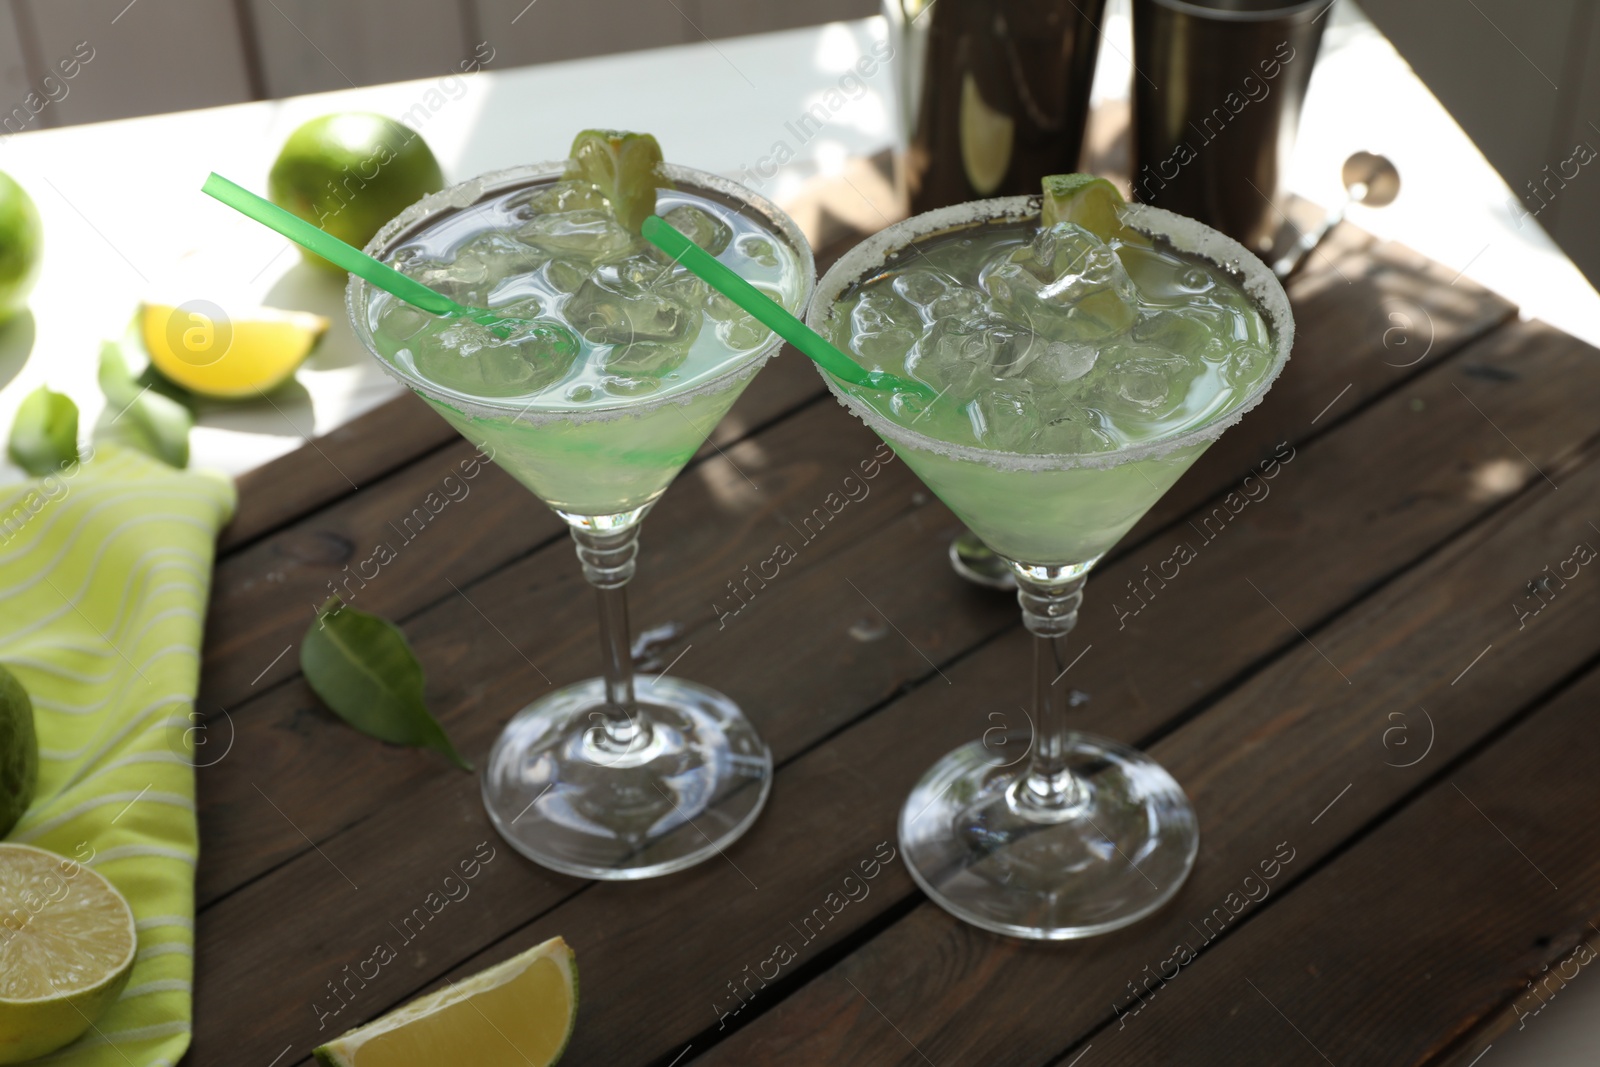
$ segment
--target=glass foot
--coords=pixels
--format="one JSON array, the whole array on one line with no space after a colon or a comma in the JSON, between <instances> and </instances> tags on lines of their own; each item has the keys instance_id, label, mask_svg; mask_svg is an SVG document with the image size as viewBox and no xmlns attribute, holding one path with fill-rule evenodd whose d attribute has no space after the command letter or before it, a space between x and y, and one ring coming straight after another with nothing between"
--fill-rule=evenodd
<instances>
[{"instance_id":1,"label":"glass foot","mask_svg":"<svg viewBox=\"0 0 1600 1067\"><path fill-rule=\"evenodd\" d=\"M913 877L933 901L962 920L997 933L1030 939L1061 940L1089 937L1124 927L1156 911L1178 891L1193 865L1198 847L1198 824L1191 804L1174 779L1159 765L1139 751L1106 739L1075 733L1066 736L1067 763L1081 787L1067 806L1041 811L1028 804L1020 758L1001 766L993 748L980 741L961 747L940 760L914 788L900 816L901 848ZM1024 735L1017 746L995 746L1014 752L1028 744Z\"/></svg>"},{"instance_id":2,"label":"glass foot","mask_svg":"<svg viewBox=\"0 0 1600 1067\"><path fill-rule=\"evenodd\" d=\"M605 681L597 678L567 686L528 705L511 720L491 750L483 780L483 800L495 827L513 848L545 867L574 876L611 880L634 880L680 871L720 852L749 829L766 801L773 775L770 751L736 705L727 697L707 687L674 678L639 675L635 684L642 727L631 742L618 747L605 731Z\"/></svg>"},{"instance_id":3,"label":"glass foot","mask_svg":"<svg viewBox=\"0 0 1600 1067\"><path fill-rule=\"evenodd\" d=\"M1014 590L1016 586L1015 576L1007 562L990 548L979 536L969 529L965 529L950 543L949 556L953 568L958 575L976 584L1000 590Z\"/></svg>"}]
</instances>

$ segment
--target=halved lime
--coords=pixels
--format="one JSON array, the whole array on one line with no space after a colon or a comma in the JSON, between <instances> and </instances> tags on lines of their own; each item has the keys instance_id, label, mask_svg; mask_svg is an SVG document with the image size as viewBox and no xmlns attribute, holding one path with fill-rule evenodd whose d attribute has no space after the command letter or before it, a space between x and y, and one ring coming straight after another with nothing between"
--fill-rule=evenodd
<instances>
[{"instance_id":1,"label":"halved lime","mask_svg":"<svg viewBox=\"0 0 1600 1067\"><path fill-rule=\"evenodd\" d=\"M1147 245L1148 239L1124 224L1120 213L1127 203L1117 187L1106 179L1082 173L1045 176L1042 180L1043 194L1041 225L1047 227L1060 222L1070 222L1081 226L1103 240L1118 239Z\"/></svg>"},{"instance_id":2,"label":"halved lime","mask_svg":"<svg viewBox=\"0 0 1600 1067\"><path fill-rule=\"evenodd\" d=\"M663 156L658 142L651 134L604 130L585 130L575 137L570 153L571 163L567 172L567 177L584 179L595 185L610 202L616 220L631 232L639 233L644 220L654 213L657 189L672 186L659 171Z\"/></svg>"},{"instance_id":3,"label":"halved lime","mask_svg":"<svg viewBox=\"0 0 1600 1067\"><path fill-rule=\"evenodd\" d=\"M99 874L73 860L27 845L0 844L0 1064L15 1064L46 1054L77 1039L120 995L132 970L137 946L135 919L127 901Z\"/></svg>"},{"instance_id":4,"label":"halved lime","mask_svg":"<svg viewBox=\"0 0 1600 1067\"><path fill-rule=\"evenodd\" d=\"M579 999L575 955L559 936L469 978L422 997L377 1020L315 1050L314 1056L325 1067L438 1067L443 1064L469 1064L473 1067L548 1067L561 1057L572 1031Z\"/></svg>"}]
</instances>

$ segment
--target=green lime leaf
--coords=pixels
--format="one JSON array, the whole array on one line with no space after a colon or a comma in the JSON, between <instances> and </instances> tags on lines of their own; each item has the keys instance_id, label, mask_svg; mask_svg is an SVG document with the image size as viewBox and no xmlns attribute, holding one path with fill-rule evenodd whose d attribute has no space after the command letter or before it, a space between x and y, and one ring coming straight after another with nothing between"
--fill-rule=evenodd
<instances>
[{"instance_id":1,"label":"green lime leaf","mask_svg":"<svg viewBox=\"0 0 1600 1067\"><path fill-rule=\"evenodd\" d=\"M8 453L13 462L35 477L62 472L79 461L77 441L79 413L75 403L67 396L42 386L22 400L13 424L8 444Z\"/></svg>"},{"instance_id":2,"label":"green lime leaf","mask_svg":"<svg viewBox=\"0 0 1600 1067\"><path fill-rule=\"evenodd\" d=\"M108 402L107 434L180 469L187 467L189 459L188 433L194 422L194 415L187 407L149 386L143 385L131 374L119 343L109 342L102 345L98 377L99 385Z\"/></svg>"},{"instance_id":3,"label":"green lime leaf","mask_svg":"<svg viewBox=\"0 0 1600 1067\"><path fill-rule=\"evenodd\" d=\"M300 667L313 690L333 712L358 731L387 742L437 750L461 770L472 770L429 711L424 698L424 675L420 664L400 629L381 617L351 608L335 597L324 605L300 645Z\"/></svg>"}]
</instances>

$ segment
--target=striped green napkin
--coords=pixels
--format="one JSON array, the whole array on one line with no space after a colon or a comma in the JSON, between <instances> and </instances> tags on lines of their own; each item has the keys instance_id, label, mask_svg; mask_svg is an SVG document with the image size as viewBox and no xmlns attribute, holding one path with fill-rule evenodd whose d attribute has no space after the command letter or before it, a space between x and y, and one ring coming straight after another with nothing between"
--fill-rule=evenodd
<instances>
[{"instance_id":1,"label":"striped green napkin","mask_svg":"<svg viewBox=\"0 0 1600 1067\"><path fill-rule=\"evenodd\" d=\"M176 470L137 452L108 444L71 472L0 490L0 657L32 696L41 754L37 799L8 837L81 860L109 879L129 899L137 920L139 951L127 990L89 1033L69 1047L36 1062L72 1067L151 1067L174 1064L189 1046L193 962L194 878L198 844L194 765L217 757L193 755L199 732L191 716L199 672L199 652L217 532L233 513L233 486L222 478Z\"/></svg>"}]
</instances>

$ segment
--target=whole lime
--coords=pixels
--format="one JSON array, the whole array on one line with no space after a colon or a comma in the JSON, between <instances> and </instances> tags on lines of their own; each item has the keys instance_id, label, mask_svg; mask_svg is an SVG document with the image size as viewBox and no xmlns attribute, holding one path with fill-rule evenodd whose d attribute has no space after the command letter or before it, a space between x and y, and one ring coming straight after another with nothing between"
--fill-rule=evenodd
<instances>
[{"instance_id":1,"label":"whole lime","mask_svg":"<svg viewBox=\"0 0 1600 1067\"><path fill-rule=\"evenodd\" d=\"M10 671L0 665L0 838L10 832L32 801L37 780L38 764L38 749L31 701L25 689Z\"/></svg>"},{"instance_id":2,"label":"whole lime","mask_svg":"<svg viewBox=\"0 0 1600 1067\"><path fill-rule=\"evenodd\" d=\"M270 200L358 249L366 245L384 224L421 197L444 188L443 174L433 154L419 133L390 118L369 112L332 113L309 121L291 133L269 174ZM340 268L307 251L306 260L337 272Z\"/></svg>"},{"instance_id":3,"label":"whole lime","mask_svg":"<svg viewBox=\"0 0 1600 1067\"><path fill-rule=\"evenodd\" d=\"M0 322L4 322L23 309L36 280L42 252L42 225L33 201L26 191L5 173L0 172Z\"/></svg>"}]
</instances>

